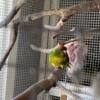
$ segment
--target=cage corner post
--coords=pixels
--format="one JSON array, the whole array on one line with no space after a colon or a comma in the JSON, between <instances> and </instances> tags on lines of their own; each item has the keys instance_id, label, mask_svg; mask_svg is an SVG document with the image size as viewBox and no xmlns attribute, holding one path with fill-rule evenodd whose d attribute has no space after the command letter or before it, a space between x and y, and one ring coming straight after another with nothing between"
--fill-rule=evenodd
<instances>
[{"instance_id":1,"label":"cage corner post","mask_svg":"<svg viewBox=\"0 0 100 100\"><path fill-rule=\"evenodd\" d=\"M53 39L52 35L51 34L52 31L49 31L48 38L48 48L51 48L55 46L56 44L57 46L57 38ZM59 0L50 0L50 9L59 9ZM58 17L54 15L55 16L50 16L49 23L49 25L54 26L57 24ZM51 89L46 95L45 99L42 100L54 100L50 98L51 94L51 92L52 92L57 95L59 95L59 94L57 91L58 94L54 93L53 89ZM47 67L50 68L51 67L49 63L47 61ZM46 71L48 72L47 75L51 72L50 71Z\"/></svg>"}]
</instances>

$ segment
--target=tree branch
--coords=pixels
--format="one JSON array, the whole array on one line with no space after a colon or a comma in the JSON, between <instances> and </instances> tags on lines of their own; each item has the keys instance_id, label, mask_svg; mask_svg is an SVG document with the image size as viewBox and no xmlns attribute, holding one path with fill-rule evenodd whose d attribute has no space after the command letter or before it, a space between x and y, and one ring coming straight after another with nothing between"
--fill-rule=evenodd
<instances>
[{"instance_id":1,"label":"tree branch","mask_svg":"<svg viewBox=\"0 0 100 100\"><path fill-rule=\"evenodd\" d=\"M14 22L17 23L27 22L35 20L40 18L46 16L56 15L61 17L61 20L59 21L65 22L69 19L70 19L71 16L75 15L75 14L80 12L81 11L94 11L92 10L96 11L100 10L99 5L100 7L100 1L96 0L82 4L79 4L66 8L59 9L46 11L41 12L33 14L27 15L29 16L23 16L19 18L14 19ZM59 24L58 25L59 27Z\"/></svg>"},{"instance_id":2,"label":"tree branch","mask_svg":"<svg viewBox=\"0 0 100 100\"><path fill-rule=\"evenodd\" d=\"M55 69L50 75L47 79L40 80L40 81L34 84L27 89L22 93L15 97L13 100L32 100L32 98L36 97L38 94L44 90L48 91L49 89L56 85L56 83L61 77L64 72L64 70L59 69Z\"/></svg>"},{"instance_id":3,"label":"tree branch","mask_svg":"<svg viewBox=\"0 0 100 100\"><path fill-rule=\"evenodd\" d=\"M58 47L58 43L55 47L51 48L47 49L49 48L45 49L47 48L41 48L36 46L32 44L30 46L31 49L38 52L45 53L46 54L47 53L48 54L54 50L54 49ZM72 42L77 41L81 38L76 38L66 41L62 42L62 44L67 45L65 44Z\"/></svg>"},{"instance_id":4,"label":"tree branch","mask_svg":"<svg viewBox=\"0 0 100 100\"><path fill-rule=\"evenodd\" d=\"M93 1L82 4L78 4L67 8L52 10L40 12L39 13L31 14L27 16L23 16L19 18L15 18L14 21L16 23L18 23L27 22L31 20L35 20L40 18L46 16L56 15L61 17L62 22L66 22L69 18L70 20L70 17L81 11L89 11L93 10L97 11L100 10L100 6L99 8L100 4L100 1L98 0L93 0ZM9 14L6 18L6 19L1 22L0 24L0 28L7 25L8 23L9 25L9 21L10 23L16 14L20 9L26 1L27 0L19 0L16 5ZM56 26L57 30L61 27L62 27L63 23L59 28L59 24Z\"/></svg>"},{"instance_id":5,"label":"tree branch","mask_svg":"<svg viewBox=\"0 0 100 100\"><path fill-rule=\"evenodd\" d=\"M0 62L0 71L1 69L5 63L5 62L9 55L12 49L13 48L17 38L18 28L18 24L12 24L12 31L11 31L13 35L11 43L9 46L2 59Z\"/></svg>"},{"instance_id":6,"label":"tree branch","mask_svg":"<svg viewBox=\"0 0 100 100\"><path fill-rule=\"evenodd\" d=\"M78 100L83 100L81 97L74 93L69 89L65 88L60 82L57 81L60 80L60 79L62 76L64 72L64 70L58 69L54 69L54 70L47 79L40 80L40 81L34 84L27 89L22 93L12 99L13 100L31 100L35 98L33 97L35 97L40 93L45 90L46 91L50 90L51 88L57 85L59 88L68 94L74 97Z\"/></svg>"},{"instance_id":7,"label":"tree branch","mask_svg":"<svg viewBox=\"0 0 100 100\"><path fill-rule=\"evenodd\" d=\"M5 62L9 55L12 49L13 48L17 38L18 30L19 23L17 23L17 24L13 22L12 20L15 16L16 14L24 4L25 4L26 0L19 0L16 5L11 11L5 19L5 21L4 19L1 23L0 21L0 28L7 25L12 21L11 26L13 27L11 27L12 31L11 29L11 34L13 35L12 40L8 48L0 62L0 71L1 69L5 63Z\"/></svg>"},{"instance_id":8,"label":"tree branch","mask_svg":"<svg viewBox=\"0 0 100 100\"><path fill-rule=\"evenodd\" d=\"M8 25L12 20L20 9L24 4L25 4L26 0L18 0L18 2L17 3L8 15L1 23L0 21L0 28Z\"/></svg>"}]
</instances>

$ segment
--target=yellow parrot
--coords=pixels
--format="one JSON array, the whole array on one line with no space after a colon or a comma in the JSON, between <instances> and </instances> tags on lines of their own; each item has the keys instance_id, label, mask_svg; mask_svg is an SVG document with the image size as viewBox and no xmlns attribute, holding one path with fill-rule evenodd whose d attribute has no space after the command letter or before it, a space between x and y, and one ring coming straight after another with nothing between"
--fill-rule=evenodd
<instances>
[{"instance_id":1,"label":"yellow parrot","mask_svg":"<svg viewBox=\"0 0 100 100\"><path fill-rule=\"evenodd\" d=\"M63 69L67 67L69 67L69 59L68 55L66 51L66 49L63 44L58 44L60 45L56 48L54 48L54 49L49 55L49 63L55 68L59 68Z\"/></svg>"}]
</instances>

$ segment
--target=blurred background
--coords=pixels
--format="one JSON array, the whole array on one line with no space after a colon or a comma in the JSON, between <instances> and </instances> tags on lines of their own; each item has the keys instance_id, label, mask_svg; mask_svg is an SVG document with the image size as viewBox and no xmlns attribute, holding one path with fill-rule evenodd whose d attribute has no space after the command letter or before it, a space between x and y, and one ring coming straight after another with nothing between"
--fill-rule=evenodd
<instances>
[{"instance_id":1,"label":"blurred background","mask_svg":"<svg viewBox=\"0 0 100 100\"><path fill-rule=\"evenodd\" d=\"M34 44L39 47L45 48L49 48L54 46L57 42L61 41L65 41L70 39L74 36L70 34L64 34L57 37L57 38L53 40L50 34L49 35L50 31L44 30L43 25L48 24L52 25L56 25L58 18L55 16L51 16L49 17L45 17L32 22L24 23L21 24L18 31L18 38L16 43L6 63L3 68L0 72L0 100L9 100L14 96L15 96L22 92L34 83L41 79L46 78L48 75L52 70L49 64L48 63L47 55L45 54L41 54L38 52L32 51L31 47L30 49L30 44ZM96 73L100 71L100 35L95 32L95 34L93 38L87 39L84 40L88 47L88 53L82 74L80 82L80 86L75 86L73 82L64 75L63 76L61 80L62 84L69 88L74 89L80 89L83 91L87 92L91 92L91 80L96 74ZM27 0L27 2L22 8L20 12L20 16L24 16L30 14L42 11L51 9L68 7L77 4L86 2L91 0ZM66 30L70 29L73 27L84 28L82 29L87 30L91 28L99 28L100 24L100 13L98 12L81 12L72 17L64 26L62 33L66 33ZM9 45L11 36L10 31L11 31L9 26L8 28L1 28L0 31L0 59L1 59ZM16 0L0 0L0 21L1 21L5 18L16 3ZM50 90L48 94L44 93L42 93L37 97L33 99L35 100L60 100L60 90L57 88L55 88ZM84 100L92 100L90 96L86 95L82 95L84 98ZM69 99L67 100L74 100L69 97Z\"/></svg>"}]
</instances>

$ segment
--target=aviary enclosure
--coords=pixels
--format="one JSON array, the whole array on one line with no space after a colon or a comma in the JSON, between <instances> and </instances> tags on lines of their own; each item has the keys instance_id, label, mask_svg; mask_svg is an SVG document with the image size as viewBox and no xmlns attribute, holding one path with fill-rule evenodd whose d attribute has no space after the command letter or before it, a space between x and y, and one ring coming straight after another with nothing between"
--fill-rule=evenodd
<instances>
[{"instance_id":1,"label":"aviary enclosure","mask_svg":"<svg viewBox=\"0 0 100 100\"><path fill-rule=\"evenodd\" d=\"M0 24L0 28L3 27L5 28L10 27L11 29L11 40L10 44L8 48L3 55L0 64L0 68L2 71L3 66L8 63L8 69L13 69L13 66L15 66L15 71L14 86L9 88L14 88L13 93L13 97L11 97L11 100L68 100L95 100L100 99L100 89L98 85L100 84L100 76L98 73L100 70L100 13L100 0L19 0L14 3L13 8L4 20ZM66 69L58 66L52 66L55 64L50 64L48 59L48 55L47 53L51 52L57 47L59 42L62 50L62 44L65 48L69 43L75 43L77 42L79 43L79 47L81 46L81 50L76 53L78 54L72 56L76 57L77 56L79 61L82 59L83 62L78 62L78 65L74 65L70 61L70 54L68 54L69 60L69 69L74 70L70 65L77 66L82 66L82 68L75 67L75 71L75 76L72 72L72 76L67 75ZM64 53L69 50L72 54L74 49L70 49L67 46L66 50L64 47ZM84 48L87 49L87 53L85 57L86 58L82 57L84 53ZM13 56L16 56L16 65L13 61ZM14 48L17 43L16 52L12 53ZM6 63L7 57L8 59L7 63ZM81 57L78 56L80 53ZM80 45L81 41L82 45Z\"/></svg>"}]
</instances>

